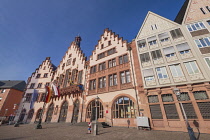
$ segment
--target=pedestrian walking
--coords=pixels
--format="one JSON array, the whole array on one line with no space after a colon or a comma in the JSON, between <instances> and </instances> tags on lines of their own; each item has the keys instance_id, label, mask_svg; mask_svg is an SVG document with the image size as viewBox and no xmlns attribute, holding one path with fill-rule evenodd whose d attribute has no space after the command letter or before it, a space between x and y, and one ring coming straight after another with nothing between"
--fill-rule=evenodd
<instances>
[{"instance_id":1,"label":"pedestrian walking","mask_svg":"<svg viewBox=\"0 0 210 140\"><path fill-rule=\"evenodd\" d=\"M92 123L90 121L88 124L88 134L91 134L91 127Z\"/></svg>"}]
</instances>

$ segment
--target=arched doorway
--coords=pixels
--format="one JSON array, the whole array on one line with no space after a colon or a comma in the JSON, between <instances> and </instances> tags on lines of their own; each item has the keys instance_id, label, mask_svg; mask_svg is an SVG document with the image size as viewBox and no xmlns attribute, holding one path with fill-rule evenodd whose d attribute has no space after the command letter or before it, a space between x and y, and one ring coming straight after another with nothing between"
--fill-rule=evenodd
<instances>
[{"instance_id":1,"label":"arched doorway","mask_svg":"<svg viewBox=\"0 0 210 140\"><path fill-rule=\"evenodd\" d=\"M40 118L42 113L42 109L39 109L37 112L35 120L35 122L38 122Z\"/></svg>"},{"instance_id":2,"label":"arched doorway","mask_svg":"<svg viewBox=\"0 0 210 140\"><path fill-rule=\"evenodd\" d=\"M26 109L23 109L21 112L19 120L19 122L22 122L23 121L26 114Z\"/></svg>"},{"instance_id":3,"label":"arched doorway","mask_svg":"<svg viewBox=\"0 0 210 140\"><path fill-rule=\"evenodd\" d=\"M74 103L73 113L72 117L72 121L70 122L74 123L77 123L79 111L79 103L80 105L78 98Z\"/></svg>"},{"instance_id":4,"label":"arched doorway","mask_svg":"<svg viewBox=\"0 0 210 140\"><path fill-rule=\"evenodd\" d=\"M115 100L112 107L112 117L115 118L135 118L135 110L134 103L130 98L123 96L124 97L120 97Z\"/></svg>"},{"instance_id":5,"label":"arched doorway","mask_svg":"<svg viewBox=\"0 0 210 140\"><path fill-rule=\"evenodd\" d=\"M90 121L95 120L96 107L97 105L97 112L98 110L97 117L98 118L103 118L104 111L102 103L99 101L96 103L94 99L93 101L90 102L87 107L87 113L86 118L90 119Z\"/></svg>"},{"instance_id":6,"label":"arched doorway","mask_svg":"<svg viewBox=\"0 0 210 140\"><path fill-rule=\"evenodd\" d=\"M58 122L65 122L66 120L68 109L68 102L66 101L62 104L61 108Z\"/></svg>"},{"instance_id":7,"label":"arched doorway","mask_svg":"<svg viewBox=\"0 0 210 140\"><path fill-rule=\"evenodd\" d=\"M51 104L50 105L48 109L46 118L45 122L51 122L52 117L54 109L54 104L53 103Z\"/></svg>"}]
</instances>

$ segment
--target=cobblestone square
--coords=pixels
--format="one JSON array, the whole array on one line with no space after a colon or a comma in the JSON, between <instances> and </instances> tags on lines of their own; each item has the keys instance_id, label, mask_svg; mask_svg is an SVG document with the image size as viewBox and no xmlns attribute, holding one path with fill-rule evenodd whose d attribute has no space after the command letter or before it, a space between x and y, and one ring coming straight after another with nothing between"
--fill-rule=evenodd
<instances>
[{"instance_id":1,"label":"cobblestone square","mask_svg":"<svg viewBox=\"0 0 210 140\"><path fill-rule=\"evenodd\" d=\"M116 127L105 128L99 127L99 135L95 136L91 134L87 134L87 126L84 126L72 125L68 123L53 123L49 124L43 124L43 129L35 129L36 124L30 124L20 125L20 127L15 127L12 125L6 125L0 126L0 139L3 140L60 140L94 140L98 139L103 140L135 140L139 139L146 140L189 140L188 133L182 132L177 132L157 131L153 131L137 130L136 128ZM210 138L210 134L200 134L200 136L199 140L209 140ZM198 135L196 132L196 136Z\"/></svg>"}]
</instances>

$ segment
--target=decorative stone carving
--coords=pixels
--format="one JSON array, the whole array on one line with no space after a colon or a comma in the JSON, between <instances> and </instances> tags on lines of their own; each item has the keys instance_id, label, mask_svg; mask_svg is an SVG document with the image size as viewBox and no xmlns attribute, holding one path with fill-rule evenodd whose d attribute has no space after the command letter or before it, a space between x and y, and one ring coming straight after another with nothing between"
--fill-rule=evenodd
<instances>
[{"instance_id":1,"label":"decorative stone carving","mask_svg":"<svg viewBox=\"0 0 210 140\"><path fill-rule=\"evenodd\" d=\"M98 93L101 93L106 92L106 87L102 88L98 88Z\"/></svg>"},{"instance_id":2,"label":"decorative stone carving","mask_svg":"<svg viewBox=\"0 0 210 140\"><path fill-rule=\"evenodd\" d=\"M193 81L195 80L199 80L204 79L203 75L200 73L196 74L190 75L190 79Z\"/></svg>"},{"instance_id":3,"label":"decorative stone carving","mask_svg":"<svg viewBox=\"0 0 210 140\"><path fill-rule=\"evenodd\" d=\"M161 64L165 62L164 61L163 58L161 58L153 61L155 65Z\"/></svg>"},{"instance_id":4,"label":"decorative stone carving","mask_svg":"<svg viewBox=\"0 0 210 140\"><path fill-rule=\"evenodd\" d=\"M158 44L153 44L155 45L150 45L150 49L158 48Z\"/></svg>"},{"instance_id":5,"label":"decorative stone carving","mask_svg":"<svg viewBox=\"0 0 210 140\"><path fill-rule=\"evenodd\" d=\"M174 42L179 42L185 40L185 38L184 37L180 37L175 39L174 38Z\"/></svg>"},{"instance_id":6,"label":"decorative stone carving","mask_svg":"<svg viewBox=\"0 0 210 140\"><path fill-rule=\"evenodd\" d=\"M171 83L169 78L164 78L166 79L159 79L159 83L162 84L166 84Z\"/></svg>"},{"instance_id":7,"label":"decorative stone carving","mask_svg":"<svg viewBox=\"0 0 210 140\"><path fill-rule=\"evenodd\" d=\"M126 89L134 87L133 86L131 82L130 83L122 84L121 85L121 89Z\"/></svg>"},{"instance_id":8,"label":"decorative stone carving","mask_svg":"<svg viewBox=\"0 0 210 140\"><path fill-rule=\"evenodd\" d=\"M175 55L170 57L166 57L167 62L170 62L178 60L177 55L176 57L176 53Z\"/></svg>"},{"instance_id":9,"label":"decorative stone carving","mask_svg":"<svg viewBox=\"0 0 210 140\"><path fill-rule=\"evenodd\" d=\"M139 48L139 52L142 52L147 51L147 47L142 47L144 48Z\"/></svg>"},{"instance_id":10,"label":"decorative stone carving","mask_svg":"<svg viewBox=\"0 0 210 140\"><path fill-rule=\"evenodd\" d=\"M156 81L154 80L150 80L152 81L146 81L146 85L148 86L152 86L156 85Z\"/></svg>"},{"instance_id":11,"label":"decorative stone carving","mask_svg":"<svg viewBox=\"0 0 210 140\"><path fill-rule=\"evenodd\" d=\"M190 51L189 53L181 54L180 55L182 59L185 59L193 57L193 55Z\"/></svg>"},{"instance_id":12,"label":"decorative stone carving","mask_svg":"<svg viewBox=\"0 0 210 140\"><path fill-rule=\"evenodd\" d=\"M161 43L162 46L165 46L171 44L171 41L169 39L168 41L162 42Z\"/></svg>"},{"instance_id":13,"label":"decorative stone carving","mask_svg":"<svg viewBox=\"0 0 210 140\"><path fill-rule=\"evenodd\" d=\"M151 62L152 61L150 61L142 63L142 67L147 67L152 65Z\"/></svg>"},{"instance_id":14,"label":"decorative stone carving","mask_svg":"<svg viewBox=\"0 0 210 140\"><path fill-rule=\"evenodd\" d=\"M179 77L173 77L174 82L182 82L186 81L186 78L183 76Z\"/></svg>"},{"instance_id":15,"label":"decorative stone carving","mask_svg":"<svg viewBox=\"0 0 210 140\"><path fill-rule=\"evenodd\" d=\"M116 66L108 69L109 72L113 72L116 71Z\"/></svg>"},{"instance_id":16,"label":"decorative stone carving","mask_svg":"<svg viewBox=\"0 0 210 140\"><path fill-rule=\"evenodd\" d=\"M109 91L113 91L117 90L117 85L115 86L111 86L109 87Z\"/></svg>"}]
</instances>

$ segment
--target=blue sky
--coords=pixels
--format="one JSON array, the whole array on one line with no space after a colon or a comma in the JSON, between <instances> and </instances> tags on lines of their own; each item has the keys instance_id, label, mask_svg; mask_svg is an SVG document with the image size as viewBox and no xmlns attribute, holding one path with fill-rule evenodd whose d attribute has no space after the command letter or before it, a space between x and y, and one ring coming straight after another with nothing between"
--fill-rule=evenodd
<instances>
[{"instance_id":1,"label":"blue sky","mask_svg":"<svg viewBox=\"0 0 210 140\"><path fill-rule=\"evenodd\" d=\"M93 50L105 28L108 28L126 40L130 41L135 38L148 11L151 11L169 19L173 21L185 0L0 0L0 80L26 80L42 62L47 57L51 57L52 62L57 66L65 53L70 44L78 34L82 37L81 47L86 56L90 56Z\"/></svg>"}]
</instances>

